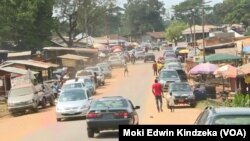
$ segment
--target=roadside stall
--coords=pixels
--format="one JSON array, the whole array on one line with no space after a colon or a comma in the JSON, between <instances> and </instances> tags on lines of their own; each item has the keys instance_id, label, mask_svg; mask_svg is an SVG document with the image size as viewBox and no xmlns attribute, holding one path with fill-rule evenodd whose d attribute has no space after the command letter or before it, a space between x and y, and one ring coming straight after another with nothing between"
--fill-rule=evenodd
<instances>
[{"instance_id":1,"label":"roadside stall","mask_svg":"<svg viewBox=\"0 0 250 141\"><path fill-rule=\"evenodd\" d=\"M68 72L70 72L69 76L70 78L74 78L77 71L83 69L84 69L85 66L89 64L86 64L88 60L88 57L76 55L70 54L65 54L67 55L58 56L58 59L59 57L62 61L62 64L63 66L68 68Z\"/></svg>"}]
</instances>

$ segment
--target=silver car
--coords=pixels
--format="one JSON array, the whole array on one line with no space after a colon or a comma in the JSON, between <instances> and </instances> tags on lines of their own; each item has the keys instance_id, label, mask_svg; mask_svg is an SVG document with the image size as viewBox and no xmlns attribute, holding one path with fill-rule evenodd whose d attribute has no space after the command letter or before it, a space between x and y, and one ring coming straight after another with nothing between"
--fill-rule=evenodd
<instances>
[{"instance_id":1,"label":"silver car","mask_svg":"<svg viewBox=\"0 0 250 141\"><path fill-rule=\"evenodd\" d=\"M170 83L179 82L181 82L181 79L178 74L176 70L172 69L165 69L161 70L161 71L159 75L159 82L162 86L163 87L163 91L166 92L168 89Z\"/></svg>"},{"instance_id":2,"label":"silver car","mask_svg":"<svg viewBox=\"0 0 250 141\"><path fill-rule=\"evenodd\" d=\"M108 63L101 63L97 64L97 66L101 67L103 71L105 78L111 78L112 76L112 70Z\"/></svg>"},{"instance_id":3,"label":"silver car","mask_svg":"<svg viewBox=\"0 0 250 141\"><path fill-rule=\"evenodd\" d=\"M90 95L87 94L87 90L84 91L80 88L75 88L73 89L68 89L62 92L61 93L58 100L56 107L56 117L57 121L61 121L62 119L71 118L81 117L85 117L91 103Z\"/></svg>"},{"instance_id":4,"label":"silver car","mask_svg":"<svg viewBox=\"0 0 250 141\"><path fill-rule=\"evenodd\" d=\"M112 68L115 67L122 67L124 65L125 61L122 57L114 56L110 57L109 57L108 61Z\"/></svg>"}]
</instances>

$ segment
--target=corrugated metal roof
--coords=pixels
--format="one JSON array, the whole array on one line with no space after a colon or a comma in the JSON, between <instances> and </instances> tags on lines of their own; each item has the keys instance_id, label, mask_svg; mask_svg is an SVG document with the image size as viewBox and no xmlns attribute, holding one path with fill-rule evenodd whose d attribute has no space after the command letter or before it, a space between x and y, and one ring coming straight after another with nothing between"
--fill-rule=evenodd
<instances>
[{"instance_id":1,"label":"corrugated metal roof","mask_svg":"<svg viewBox=\"0 0 250 141\"><path fill-rule=\"evenodd\" d=\"M23 56L27 56L31 55L31 51L27 51L23 52L18 52L12 53L8 53L8 57L16 57Z\"/></svg>"},{"instance_id":2,"label":"corrugated metal roof","mask_svg":"<svg viewBox=\"0 0 250 141\"><path fill-rule=\"evenodd\" d=\"M20 74L24 75L28 73L28 70L26 70L14 67L3 67L5 68L0 68L0 71L10 72L11 73ZM33 74L38 74L38 72L32 71L30 72Z\"/></svg>"},{"instance_id":3,"label":"corrugated metal roof","mask_svg":"<svg viewBox=\"0 0 250 141\"><path fill-rule=\"evenodd\" d=\"M10 60L5 62L7 63L20 64L30 66L41 68L48 69L48 68L59 67L59 65L55 64L42 62L38 61L30 60Z\"/></svg>"},{"instance_id":4,"label":"corrugated metal roof","mask_svg":"<svg viewBox=\"0 0 250 141\"><path fill-rule=\"evenodd\" d=\"M68 51L74 51L79 52L94 53L98 53L98 49L84 48L75 48L61 47L44 47L43 50L54 51L63 51L61 50Z\"/></svg>"},{"instance_id":5,"label":"corrugated metal roof","mask_svg":"<svg viewBox=\"0 0 250 141\"><path fill-rule=\"evenodd\" d=\"M70 54L65 54L67 55L58 56L58 58L66 59L77 60L87 60L89 57L82 56Z\"/></svg>"}]
</instances>

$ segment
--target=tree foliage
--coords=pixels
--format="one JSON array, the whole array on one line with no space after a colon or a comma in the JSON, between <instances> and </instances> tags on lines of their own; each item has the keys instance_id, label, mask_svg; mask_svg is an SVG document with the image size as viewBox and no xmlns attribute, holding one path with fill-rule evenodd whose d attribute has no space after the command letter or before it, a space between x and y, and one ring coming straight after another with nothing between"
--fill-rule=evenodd
<instances>
[{"instance_id":1,"label":"tree foliage","mask_svg":"<svg viewBox=\"0 0 250 141\"><path fill-rule=\"evenodd\" d=\"M128 4L125 4L125 14L122 20L123 29L124 33L129 35L136 36L142 35L147 32L152 31L160 31L164 30L164 25L162 16L165 12L164 4L158 0L128 0Z\"/></svg>"},{"instance_id":2,"label":"tree foliage","mask_svg":"<svg viewBox=\"0 0 250 141\"><path fill-rule=\"evenodd\" d=\"M69 47L73 46L75 34L76 35L80 33L85 33L87 36L88 34L94 32L95 28L98 24L99 23L103 23L104 18L105 18L107 13L113 6L113 0L56 0L55 9L57 11L56 20L57 23L55 27L55 30L58 35ZM64 37L66 36L67 38Z\"/></svg>"},{"instance_id":3,"label":"tree foliage","mask_svg":"<svg viewBox=\"0 0 250 141\"><path fill-rule=\"evenodd\" d=\"M166 30L166 39L171 42L174 41L172 42L177 43L177 41L181 39L182 33L182 31L186 29L188 26L185 22L179 21L172 21Z\"/></svg>"},{"instance_id":4,"label":"tree foliage","mask_svg":"<svg viewBox=\"0 0 250 141\"><path fill-rule=\"evenodd\" d=\"M52 24L53 26L52 12L54 0L5 0L1 2L0 9L0 39L3 43L5 41L12 42L19 50L19 48L23 50L27 49L43 47L44 45L48 43L51 32Z\"/></svg>"}]
</instances>

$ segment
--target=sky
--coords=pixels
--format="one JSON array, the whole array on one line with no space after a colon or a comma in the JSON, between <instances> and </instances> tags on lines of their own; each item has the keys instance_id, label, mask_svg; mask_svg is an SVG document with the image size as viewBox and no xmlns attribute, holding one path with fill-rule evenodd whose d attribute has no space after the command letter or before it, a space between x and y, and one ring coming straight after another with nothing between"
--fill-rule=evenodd
<instances>
[{"instance_id":1,"label":"sky","mask_svg":"<svg viewBox=\"0 0 250 141\"><path fill-rule=\"evenodd\" d=\"M173 7L171 6L177 5L182 2L186 0L159 0L163 2L164 2L166 10L169 10ZM215 5L215 4L223 2L223 0L205 0L205 2L209 2L211 5ZM123 4L127 2L127 0L117 0L118 5L122 6Z\"/></svg>"}]
</instances>

